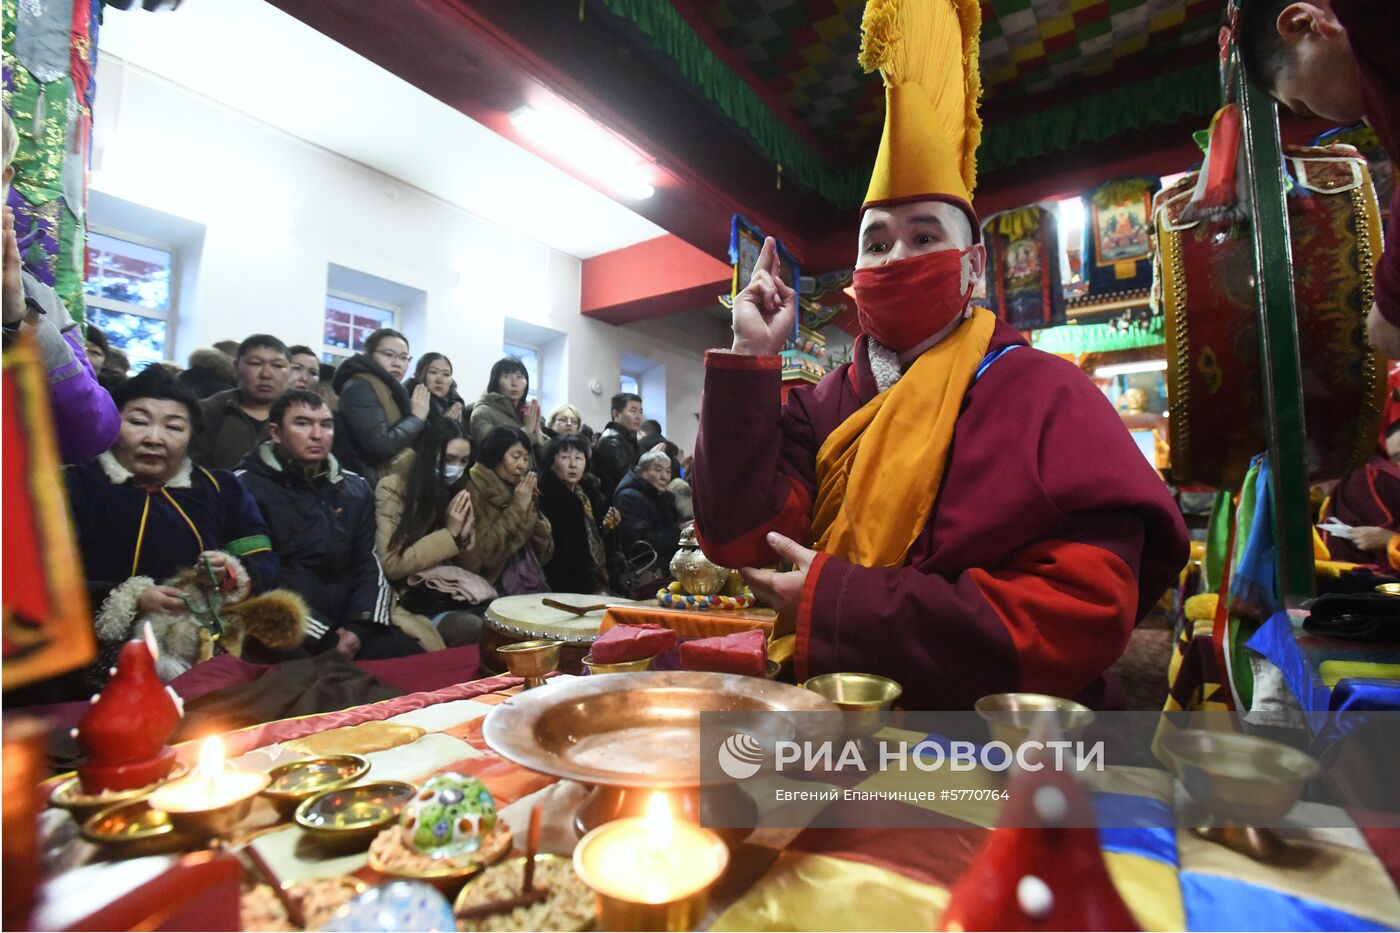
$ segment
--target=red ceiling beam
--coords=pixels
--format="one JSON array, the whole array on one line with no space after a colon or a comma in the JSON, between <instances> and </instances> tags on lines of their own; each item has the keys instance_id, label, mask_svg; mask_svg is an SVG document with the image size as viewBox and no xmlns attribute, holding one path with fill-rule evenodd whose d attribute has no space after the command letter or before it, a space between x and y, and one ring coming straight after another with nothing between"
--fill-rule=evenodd
<instances>
[{"instance_id":1,"label":"red ceiling beam","mask_svg":"<svg viewBox=\"0 0 1400 933\"><path fill-rule=\"evenodd\" d=\"M584 260L581 274L581 309L584 316L618 325L713 306L718 295L730 293L733 268L672 235L667 235Z\"/></svg>"}]
</instances>

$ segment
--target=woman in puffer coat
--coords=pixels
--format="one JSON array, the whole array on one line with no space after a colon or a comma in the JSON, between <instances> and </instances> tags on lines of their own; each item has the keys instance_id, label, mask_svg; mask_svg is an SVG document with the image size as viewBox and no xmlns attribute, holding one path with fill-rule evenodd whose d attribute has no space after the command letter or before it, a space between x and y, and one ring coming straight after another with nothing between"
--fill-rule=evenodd
<instances>
[{"instance_id":1,"label":"woman in puffer coat","mask_svg":"<svg viewBox=\"0 0 1400 933\"><path fill-rule=\"evenodd\" d=\"M426 386L430 393L430 418L445 418L465 424L466 408L453 376L454 368L450 359L444 354L437 352L428 352L420 359L415 369L414 376L404 382L404 387L411 397L419 385Z\"/></svg>"},{"instance_id":2,"label":"woman in puffer coat","mask_svg":"<svg viewBox=\"0 0 1400 933\"><path fill-rule=\"evenodd\" d=\"M403 471L387 474L376 487L376 548L385 573L400 597L395 621L427 647L436 639L448 647L477 643L483 622L473 609L490 600L496 593L476 572L480 567L476 552L475 515L466 475L472 448L459 421L435 418L414 446L412 460ZM401 617L403 613L415 617L411 622Z\"/></svg>"},{"instance_id":3,"label":"woman in puffer coat","mask_svg":"<svg viewBox=\"0 0 1400 933\"><path fill-rule=\"evenodd\" d=\"M341 466L363 476L373 487L393 460L407 450L422 431L430 412L431 394L426 386L420 385L410 394L401 383L411 358L407 338L395 330L384 328L374 332L365 340L363 352L348 359L337 369L333 382L338 398L334 453Z\"/></svg>"}]
</instances>

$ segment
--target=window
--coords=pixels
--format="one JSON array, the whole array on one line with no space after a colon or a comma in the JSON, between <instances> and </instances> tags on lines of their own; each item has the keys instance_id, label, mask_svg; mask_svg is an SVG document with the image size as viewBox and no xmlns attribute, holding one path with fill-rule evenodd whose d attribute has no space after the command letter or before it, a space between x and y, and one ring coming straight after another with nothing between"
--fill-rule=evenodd
<instances>
[{"instance_id":1,"label":"window","mask_svg":"<svg viewBox=\"0 0 1400 933\"><path fill-rule=\"evenodd\" d=\"M322 355L323 362L335 364L363 349L365 339L376 330L384 327L397 328L398 313L396 309L374 305L328 293L326 298Z\"/></svg>"},{"instance_id":2,"label":"window","mask_svg":"<svg viewBox=\"0 0 1400 933\"><path fill-rule=\"evenodd\" d=\"M1085 220L1085 210L1082 198L1074 197L1060 200L1053 205L1057 215L1057 225L1060 248L1061 280L1066 295L1082 294L1087 288L1087 280L1084 274L1082 251Z\"/></svg>"},{"instance_id":3,"label":"window","mask_svg":"<svg viewBox=\"0 0 1400 933\"><path fill-rule=\"evenodd\" d=\"M174 256L171 248L93 231L88 234L86 257L89 273L84 288L87 306L87 320L106 334L110 344L126 353L134 369L143 364L166 359L170 336L171 287Z\"/></svg>"},{"instance_id":4,"label":"window","mask_svg":"<svg viewBox=\"0 0 1400 933\"><path fill-rule=\"evenodd\" d=\"M640 395L639 378L635 375L623 372L620 376L620 392Z\"/></svg>"},{"instance_id":5,"label":"window","mask_svg":"<svg viewBox=\"0 0 1400 933\"><path fill-rule=\"evenodd\" d=\"M503 343L503 355L507 357L514 357L522 362L528 374L530 391L530 395L535 398L540 398L542 390L539 365L539 353L537 349L507 341Z\"/></svg>"}]
</instances>

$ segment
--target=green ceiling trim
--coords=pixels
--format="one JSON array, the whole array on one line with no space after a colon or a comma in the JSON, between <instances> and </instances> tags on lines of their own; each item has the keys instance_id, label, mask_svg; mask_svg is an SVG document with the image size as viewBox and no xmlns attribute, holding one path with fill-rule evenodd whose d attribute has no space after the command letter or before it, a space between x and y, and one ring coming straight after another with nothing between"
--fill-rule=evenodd
<instances>
[{"instance_id":1,"label":"green ceiling trim","mask_svg":"<svg viewBox=\"0 0 1400 933\"><path fill-rule=\"evenodd\" d=\"M1151 347L1166 343L1162 316L1154 316L1145 323L1135 321L1126 329L1120 329L1112 323L1067 325L1035 331L1032 336L1032 343L1035 348L1051 353L1075 355Z\"/></svg>"},{"instance_id":2,"label":"green ceiling trim","mask_svg":"<svg viewBox=\"0 0 1400 933\"><path fill-rule=\"evenodd\" d=\"M1073 149L1103 141L1127 132L1175 122L1189 116L1208 116L1221 106L1216 62L1206 61L1194 66L1005 121L989 122L984 130L982 144L978 152L979 170L992 171L1034 156Z\"/></svg>"},{"instance_id":3,"label":"green ceiling trim","mask_svg":"<svg viewBox=\"0 0 1400 933\"><path fill-rule=\"evenodd\" d=\"M714 53L667 0L593 0L609 12L634 26L657 52L669 58L699 93L745 133L765 157L782 167L781 178L814 191L838 207L852 208L860 205L868 183L869 166L865 164L846 170L833 169L765 104L761 97ZM1217 69L1214 60L1005 121L986 124L978 154L978 167L983 173L1006 167L1028 158L1099 143L1123 133L1175 122L1187 116L1212 114L1219 106Z\"/></svg>"},{"instance_id":4,"label":"green ceiling trim","mask_svg":"<svg viewBox=\"0 0 1400 933\"><path fill-rule=\"evenodd\" d=\"M868 170L863 168L836 172L760 99L759 95L714 53L667 0L595 0L614 15L634 25L649 41L654 49L671 59L700 93L746 133L764 155L782 168L782 177L813 190L836 205L848 208L861 204L868 181Z\"/></svg>"}]
</instances>

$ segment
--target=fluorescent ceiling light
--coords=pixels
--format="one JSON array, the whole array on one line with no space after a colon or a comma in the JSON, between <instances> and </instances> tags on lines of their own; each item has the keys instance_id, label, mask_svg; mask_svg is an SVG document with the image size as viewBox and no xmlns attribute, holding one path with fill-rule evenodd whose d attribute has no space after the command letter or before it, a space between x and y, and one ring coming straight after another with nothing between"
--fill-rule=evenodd
<instances>
[{"instance_id":1,"label":"fluorescent ceiling light","mask_svg":"<svg viewBox=\"0 0 1400 933\"><path fill-rule=\"evenodd\" d=\"M560 157L614 192L635 200L649 199L655 192L648 163L634 150L606 128L583 115L561 106L546 111L523 105L510 114L510 122L526 136L548 148Z\"/></svg>"},{"instance_id":2,"label":"fluorescent ceiling light","mask_svg":"<svg viewBox=\"0 0 1400 933\"><path fill-rule=\"evenodd\" d=\"M1166 371L1168 362L1164 359L1100 366L1094 372L1095 378L1110 378L1115 376L1158 371Z\"/></svg>"}]
</instances>

